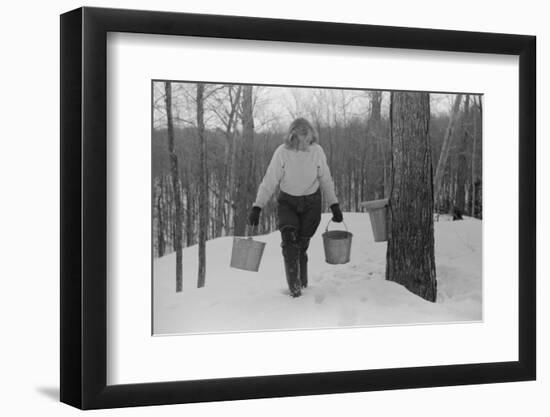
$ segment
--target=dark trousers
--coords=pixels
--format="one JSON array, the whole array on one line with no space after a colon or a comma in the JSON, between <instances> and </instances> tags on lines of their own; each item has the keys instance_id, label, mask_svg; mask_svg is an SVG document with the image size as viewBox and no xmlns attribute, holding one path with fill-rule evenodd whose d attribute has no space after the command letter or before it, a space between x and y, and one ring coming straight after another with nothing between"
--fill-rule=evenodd
<instances>
[{"instance_id":1,"label":"dark trousers","mask_svg":"<svg viewBox=\"0 0 550 417\"><path fill-rule=\"evenodd\" d=\"M278 197L278 225L282 238L282 251L285 263L285 269L287 277L287 282L292 295L296 296L300 295L300 289L306 287L308 282L307 273L307 250L309 246L310 239L316 231L319 225L321 218L321 192L319 188L315 193L304 196L293 196L281 191Z\"/></svg>"}]
</instances>

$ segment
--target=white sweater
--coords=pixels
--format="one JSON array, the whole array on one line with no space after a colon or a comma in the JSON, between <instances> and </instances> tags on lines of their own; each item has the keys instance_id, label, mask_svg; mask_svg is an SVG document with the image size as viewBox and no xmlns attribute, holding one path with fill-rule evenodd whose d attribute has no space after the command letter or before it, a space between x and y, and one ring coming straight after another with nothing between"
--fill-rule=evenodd
<instances>
[{"instance_id":1,"label":"white sweater","mask_svg":"<svg viewBox=\"0 0 550 417\"><path fill-rule=\"evenodd\" d=\"M262 182L259 187L254 205L263 208L275 191L276 187L280 186L281 191L294 196L302 196L314 193L320 186L329 206L338 202L335 193L334 186L324 151L320 145L313 142L305 152L287 148L284 144L279 146L275 151Z\"/></svg>"}]
</instances>

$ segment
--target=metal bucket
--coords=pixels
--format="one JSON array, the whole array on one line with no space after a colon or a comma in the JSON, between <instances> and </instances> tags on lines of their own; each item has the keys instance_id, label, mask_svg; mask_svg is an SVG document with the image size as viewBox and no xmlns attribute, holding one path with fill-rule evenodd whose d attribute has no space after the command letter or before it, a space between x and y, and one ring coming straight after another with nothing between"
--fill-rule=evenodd
<instances>
[{"instance_id":1,"label":"metal bucket","mask_svg":"<svg viewBox=\"0 0 550 417\"><path fill-rule=\"evenodd\" d=\"M347 225L344 223L346 230L335 230L329 231L328 229L331 219L327 224L325 232L322 236L323 240L326 262L330 264L344 264L349 262L350 258L352 238L353 234L347 231Z\"/></svg>"},{"instance_id":2,"label":"metal bucket","mask_svg":"<svg viewBox=\"0 0 550 417\"><path fill-rule=\"evenodd\" d=\"M361 203L361 206L366 209L369 213L374 240L376 242L387 241L388 237L387 228L388 202L388 199L381 199Z\"/></svg>"},{"instance_id":3,"label":"metal bucket","mask_svg":"<svg viewBox=\"0 0 550 417\"><path fill-rule=\"evenodd\" d=\"M372 229L375 242L387 241L387 206L377 209L369 211Z\"/></svg>"},{"instance_id":4,"label":"metal bucket","mask_svg":"<svg viewBox=\"0 0 550 417\"><path fill-rule=\"evenodd\" d=\"M258 271L265 247L265 243L253 239L251 235L248 237L234 237L233 242L230 266L234 268L256 272Z\"/></svg>"}]
</instances>

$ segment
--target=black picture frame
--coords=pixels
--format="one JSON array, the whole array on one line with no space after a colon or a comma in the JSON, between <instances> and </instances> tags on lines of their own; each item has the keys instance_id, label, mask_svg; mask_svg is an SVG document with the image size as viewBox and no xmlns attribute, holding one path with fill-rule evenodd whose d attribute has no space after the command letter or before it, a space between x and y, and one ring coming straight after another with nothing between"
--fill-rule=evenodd
<instances>
[{"instance_id":1,"label":"black picture frame","mask_svg":"<svg viewBox=\"0 0 550 417\"><path fill-rule=\"evenodd\" d=\"M60 375L61 401L82 409L89 409L322 394L532 380L536 378L536 82L536 38L532 36L319 22L231 16L94 8L83 7L61 15L60 63L61 67L61 179L61 265L60 290L61 304ZM120 385L107 385L107 284L107 179L106 40L108 32L121 32L312 43L515 55L519 57L519 288L518 361L386 369L279 375Z\"/></svg>"}]
</instances>

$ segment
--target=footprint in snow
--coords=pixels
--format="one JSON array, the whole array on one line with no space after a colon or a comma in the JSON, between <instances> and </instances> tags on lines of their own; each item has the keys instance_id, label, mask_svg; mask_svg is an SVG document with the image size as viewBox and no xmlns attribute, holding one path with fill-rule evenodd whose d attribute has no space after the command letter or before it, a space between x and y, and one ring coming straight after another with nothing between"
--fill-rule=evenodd
<instances>
[{"instance_id":1,"label":"footprint in snow","mask_svg":"<svg viewBox=\"0 0 550 417\"><path fill-rule=\"evenodd\" d=\"M325 277L321 275L314 275L312 278L313 281L316 282L320 283L321 282L325 280Z\"/></svg>"},{"instance_id":2,"label":"footprint in snow","mask_svg":"<svg viewBox=\"0 0 550 417\"><path fill-rule=\"evenodd\" d=\"M320 291L316 291L314 294L314 300L316 304L322 304L326 297L326 295L324 292Z\"/></svg>"}]
</instances>

